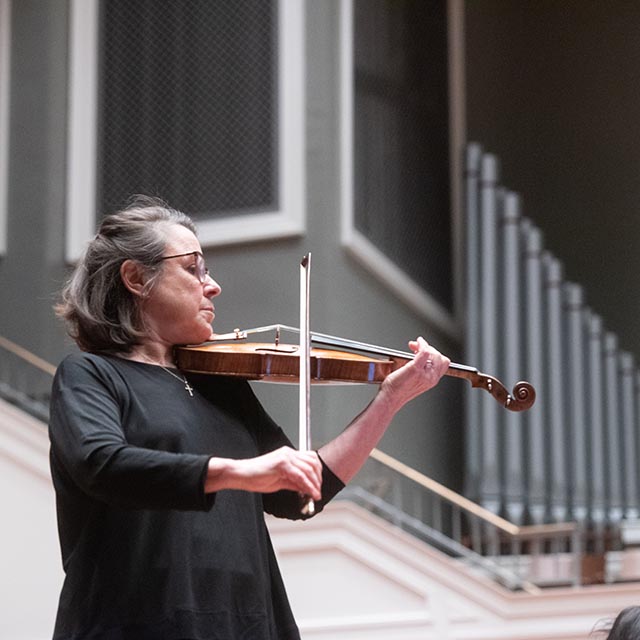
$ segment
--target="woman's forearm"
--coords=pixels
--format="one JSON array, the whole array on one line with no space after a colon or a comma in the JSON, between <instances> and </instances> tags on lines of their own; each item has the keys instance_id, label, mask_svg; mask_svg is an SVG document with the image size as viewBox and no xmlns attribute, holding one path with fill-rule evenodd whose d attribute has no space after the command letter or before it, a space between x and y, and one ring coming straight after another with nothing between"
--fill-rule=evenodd
<instances>
[{"instance_id":1,"label":"woman's forearm","mask_svg":"<svg viewBox=\"0 0 640 640\"><path fill-rule=\"evenodd\" d=\"M204 488L206 493L211 493L226 489L236 489L262 493L270 493L283 489L294 490L319 500L321 496L321 486L322 466L314 451L297 451L289 447L282 447L269 453L252 458L236 459L213 457L209 459Z\"/></svg>"},{"instance_id":2,"label":"woman's forearm","mask_svg":"<svg viewBox=\"0 0 640 640\"><path fill-rule=\"evenodd\" d=\"M386 431L397 411L381 394L377 394L367 407L334 439L323 446L319 450L319 454L326 464L341 481L346 484L353 478L365 462L373 448L375 448Z\"/></svg>"},{"instance_id":3,"label":"woman's forearm","mask_svg":"<svg viewBox=\"0 0 640 640\"><path fill-rule=\"evenodd\" d=\"M408 344L415 355L414 359L392 373L384 380L377 394L371 402L347 427L342 433L333 440L320 448L319 453L329 468L346 484L352 479L366 461L370 453L383 436L397 412L412 399L435 386L447 370L450 363L449 359L441 354L421 338Z\"/></svg>"}]
</instances>

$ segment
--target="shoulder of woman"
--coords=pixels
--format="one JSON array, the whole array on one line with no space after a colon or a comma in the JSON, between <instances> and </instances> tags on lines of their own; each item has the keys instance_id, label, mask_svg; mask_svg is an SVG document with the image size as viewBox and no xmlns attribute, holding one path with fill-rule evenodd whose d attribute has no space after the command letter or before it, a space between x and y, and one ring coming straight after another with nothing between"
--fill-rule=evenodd
<instances>
[{"instance_id":1,"label":"shoulder of woman","mask_svg":"<svg viewBox=\"0 0 640 640\"><path fill-rule=\"evenodd\" d=\"M57 369L54 381L54 385L57 383L87 380L109 380L113 378L117 368L115 364L115 360L108 357L97 354L85 352L76 352L66 356L59 365Z\"/></svg>"},{"instance_id":2,"label":"shoulder of woman","mask_svg":"<svg viewBox=\"0 0 640 640\"><path fill-rule=\"evenodd\" d=\"M107 362L107 357L96 354L87 352L80 351L78 352L74 352L65 356L58 366L58 371L67 371L76 369L93 368L99 368L104 367Z\"/></svg>"}]
</instances>

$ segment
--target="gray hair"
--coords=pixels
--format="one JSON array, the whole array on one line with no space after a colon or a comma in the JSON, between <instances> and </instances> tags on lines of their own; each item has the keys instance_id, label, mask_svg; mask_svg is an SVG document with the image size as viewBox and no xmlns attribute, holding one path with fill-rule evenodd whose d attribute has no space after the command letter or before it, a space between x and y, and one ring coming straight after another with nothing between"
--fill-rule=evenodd
<instances>
[{"instance_id":1,"label":"gray hair","mask_svg":"<svg viewBox=\"0 0 640 640\"><path fill-rule=\"evenodd\" d=\"M168 227L176 224L184 226L195 234L195 225L187 215L170 207L161 199L145 196L134 196L125 208L104 218L96 235L89 244L61 293L61 301L56 307L56 314L64 319L69 334L82 350L103 353L127 353L144 338L145 333L137 299L124 285L120 276L120 267L125 260L133 260L145 267L150 277L146 285L146 292L151 290L162 268L162 258L165 248Z\"/></svg>"}]
</instances>

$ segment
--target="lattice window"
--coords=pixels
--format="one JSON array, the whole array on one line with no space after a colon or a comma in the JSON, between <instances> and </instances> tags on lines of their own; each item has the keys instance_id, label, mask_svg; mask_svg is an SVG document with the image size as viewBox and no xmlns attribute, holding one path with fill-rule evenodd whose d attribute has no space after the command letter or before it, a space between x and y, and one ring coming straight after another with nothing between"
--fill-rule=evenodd
<instances>
[{"instance_id":1,"label":"lattice window","mask_svg":"<svg viewBox=\"0 0 640 640\"><path fill-rule=\"evenodd\" d=\"M277 169L277 78L274 73L277 61L277 3L260 0L244 0L231 3L206 0L135 0L110 0L103 5L101 59L100 140L102 152L99 177L100 211L110 211L132 193L160 193L178 208L205 217L228 214L232 210L267 210L278 206Z\"/></svg>"}]
</instances>

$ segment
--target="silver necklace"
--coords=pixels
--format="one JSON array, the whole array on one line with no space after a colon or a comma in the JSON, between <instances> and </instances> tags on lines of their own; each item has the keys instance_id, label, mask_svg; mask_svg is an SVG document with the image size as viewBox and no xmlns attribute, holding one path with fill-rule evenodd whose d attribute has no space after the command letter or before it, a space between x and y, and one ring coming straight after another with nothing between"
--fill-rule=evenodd
<instances>
[{"instance_id":1,"label":"silver necklace","mask_svg":"<svg viewBox=\"0 0 640 640\"><path fill-rule=\"evenodd\" d=\"M152 361L142 354L137 354L149 364L153 365L158 366L164 370L164 371L184 384L185 389L189 394L193 398L193 389L184 375L178 375L170 369L159 363Z\"/></svg>"},{"instance_id":2,"label":"silver necklace","mask_svg":"<svg viewBox=\"0 0 640 640\"><path fill-rule=\"evenodd\" d=\"M184 375L178 375L172 371L168 368L162 365L158 365L165 371L172 376L180 381L184 383L185 390L188 391L189 395L193 398L193 389Z\"/></svg>"}]
</instances>

